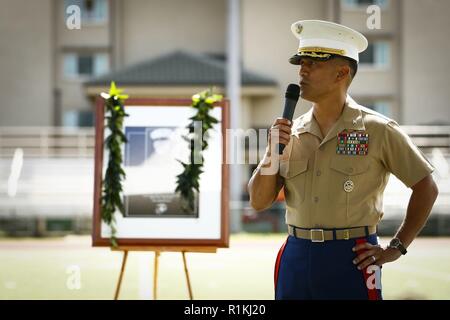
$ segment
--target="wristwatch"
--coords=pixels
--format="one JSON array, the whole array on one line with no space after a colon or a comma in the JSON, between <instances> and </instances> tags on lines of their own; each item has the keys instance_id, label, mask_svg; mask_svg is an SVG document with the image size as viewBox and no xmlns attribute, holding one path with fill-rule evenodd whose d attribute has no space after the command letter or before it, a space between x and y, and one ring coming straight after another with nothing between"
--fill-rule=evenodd
<instances>
[{"instance_id":1,"label":"wristwatch","mask_svg":"<svg viewBox=\"0 0 450 320\"><path fill-rule=\"evenodd\" d=\"M388 248L392 248L397 249L401 252L402 255L405 255L407 252L406 248L404 246L399 238L393 238L390 242L388 246Z\"/></svg>"}]
</instances>

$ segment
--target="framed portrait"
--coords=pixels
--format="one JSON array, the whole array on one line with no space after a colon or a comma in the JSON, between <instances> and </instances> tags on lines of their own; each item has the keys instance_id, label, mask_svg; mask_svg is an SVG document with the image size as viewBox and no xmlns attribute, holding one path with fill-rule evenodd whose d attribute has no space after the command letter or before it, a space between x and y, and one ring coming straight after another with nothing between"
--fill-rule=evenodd
<instances>
[{"instance_id":1,"label":"framed portrait","mask_svg":"<svg viewBox=\"0 0 450 320\"><path fill-rule=\"evenodd\" d=\"M229 104L227 99L217 103L209 113L219 121L208 132L208 148L203 151L203 172L200 176L200 188L195 197L194 210L184 211L181 206L180 196L175 192L177 176L183 171L183 167L179 161L188 162L190 154L189 143L183 138L188 132L187 126L196 111L191 105L191 99L126 99L124 107L128 116L124 118L123 131L128 141L122 145L122 166L126 176L122 183L122 199L125 211L123 215L120 211L115 212L117 241L119 246L188 246L228 247L229 239L229 173L225 158L226 143L226 130L229 126ZM96 105L96 126L93 233L93 246L110 246L111 228L101 220L101 211L102 180L107 169L108 153L104 146L104 139L108 134L104 118L104 99L98 98Z\"/></svg>"}]
</instances>

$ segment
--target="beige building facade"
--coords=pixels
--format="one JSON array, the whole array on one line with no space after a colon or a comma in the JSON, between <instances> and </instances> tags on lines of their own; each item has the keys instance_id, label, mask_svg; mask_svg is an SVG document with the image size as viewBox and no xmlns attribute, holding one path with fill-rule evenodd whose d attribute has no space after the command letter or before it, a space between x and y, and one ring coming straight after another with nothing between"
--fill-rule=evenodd
<instances>
[{"instance_id":1,"label":"beige building facade","mask_svg":"<svg viewBox=\"0 0 450 320\"><path fill-rule=\"evenodd\" d=\"M188 1L170 0L89 0L84 1L40 0L36 1L16 0L1 0L2 5L0 34L1 44L0 70L4 76L0 80L2 98L0 126L28 126L75 125L81 123L73 120L81 111L88 115L92 110L92 104L82 83L94 76L122 68L181 49L189 52L224 54L226 49L227 0L192 0ZM428 124L448 122L450 117L447 105L450 95L447 85L450 62L440 57L450 49L450 43L442 40L450 26L450 22L445 16L450 7L450 3L444 0L426 1L385 0L372 1L380 7L381 29L369 30L366 22L372 14L366 12L369 1L347 0L296 0L276 1L242 0L240 9L242 65L249 70L274 79L278 84L278 89L253 95L242 93L242 128L267 127L275 116L280 114L284 90L288 83L297 83L297 67L288 64L287 59L296 49L297 41L291 34L289 28L292 22L302 19L322 19L339 22L365 33L371 45L366 63L361 63L357 76L350 90L351 95L358 101L394 118L403 124ZM70 30L66 25L69 14L65 11L71 3L81 6L81 29ZM295 115L305 113L310 103L302 101ZM172 94L181 96L185 90L178 93L175 89ZM167 95L153 91L155 95Z\"/></svg>"}]
</instances>

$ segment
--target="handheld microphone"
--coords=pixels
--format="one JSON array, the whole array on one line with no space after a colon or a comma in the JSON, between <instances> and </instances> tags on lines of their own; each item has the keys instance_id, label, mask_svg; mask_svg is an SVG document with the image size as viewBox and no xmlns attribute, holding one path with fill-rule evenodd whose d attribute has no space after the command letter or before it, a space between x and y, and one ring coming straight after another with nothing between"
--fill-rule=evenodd
<instances>
[{"instance_id":1,"label":"handheld microphone","mask_svg":"<svg viewBox=\"0 0 450 320\"><path fill-rule=\"evenodd\" d=\"M298 85L294 84L289 84L286 90L285 97L285 103L282 117L291 121L293 117L296 105L299 98L300 88ZM280 143L278 147L278 151L280 155L282 154L285 147L285 145Z\"/></svg>"}]
</instances>

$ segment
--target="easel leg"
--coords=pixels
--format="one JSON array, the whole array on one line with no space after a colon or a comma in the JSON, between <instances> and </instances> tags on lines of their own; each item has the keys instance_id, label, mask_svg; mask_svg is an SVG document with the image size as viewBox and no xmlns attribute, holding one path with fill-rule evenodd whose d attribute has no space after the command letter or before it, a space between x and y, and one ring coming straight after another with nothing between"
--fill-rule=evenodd
<instances>
[{"instance_id":1,"label":"easel leg","mask_svg":"<svg viewBox=\"0 0 450 320\"><path fill-rule=\"evenodd\" d=\"M117 301L120 290L122 281L125 268L127 260L128 252L126 249L123 256L121 269L118 281L114 298L115 301L116 299Z\"/></svg>"},{"instance_id":2,"label":"easel leg","mask_svg":"<svg viewBox=\"0 0 450 320\"><path fill-rule=\"evenodd\" d=\"M182 255L183 259L185 273L188 287L189 295L190 300L193 300L192 288L191 287L189 275L187 267L186 259L185 255L185 251L182 251Z\"/></svg>"},{"instance_id":3,"label":"easel leg","mask_svg":"<svg viewBox=\"0 0 450 320\"><path fill-rule=\"evenodd\" d=\"M157 300L157 285L158 267L158 260L160 253L159 251L155 251L154 266L154 271L153 288L153 296L154 300Z\"/></svg>"}]
</instances>

